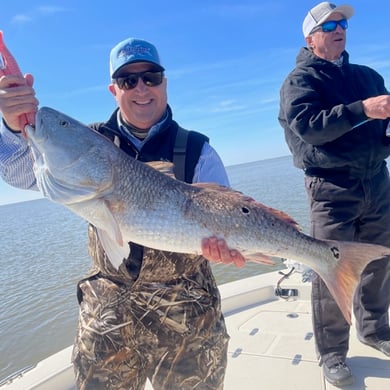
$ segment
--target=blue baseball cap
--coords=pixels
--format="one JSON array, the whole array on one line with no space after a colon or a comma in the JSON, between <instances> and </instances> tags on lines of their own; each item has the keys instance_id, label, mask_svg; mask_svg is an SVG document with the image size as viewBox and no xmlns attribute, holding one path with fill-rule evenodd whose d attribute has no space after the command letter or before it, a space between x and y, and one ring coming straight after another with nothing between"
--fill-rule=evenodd
<instances>
[{"instance_id":1,"label":"blue baseball cap","mask_svg":"<svg viewBox=\"0 0 390 390\"><path fill-rule=\"evenodd\" d=\"M111 78L114 78L117 71L124 66L128 64L140 62L148 62L156 66L159 70L163 71L165 70L160 63L160 58L157 50L155 46L147 41L135 38L129 38L120 42L111 50L110 57L110 72Z\"/></svg>"}]
</instances>

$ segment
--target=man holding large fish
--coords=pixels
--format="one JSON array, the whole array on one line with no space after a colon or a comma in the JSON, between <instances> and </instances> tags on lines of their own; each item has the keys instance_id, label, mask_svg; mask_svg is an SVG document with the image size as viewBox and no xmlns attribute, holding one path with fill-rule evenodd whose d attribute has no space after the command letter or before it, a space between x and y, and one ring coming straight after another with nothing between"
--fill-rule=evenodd
<instances>
[{"instance_id":1,"label":"man holding large fish","mask_svg":"<svg viewBox=\"0 0 390 390\"><path fill-rule=\"evenodd\" d=\"M226 365L228 338L221 309L219 293L208 262L201 256L158 251L132 242L125 246L132 251L116 262L109 260L98 236L96 226L89 225L89 251L93 261L93 268L88 276L81 280L78 287L80 310L79 324L73 356L77 385L81 389L142 389L148 376L155 389L222 388ZM137 39L126 39L112 49L110 60L110 75L112 79L109 89L120 106L106 123L95 124L94 128L129 155L141 161L160 160L172 161L178 126L173 120L171 110L167 103L167 83L157 50L150 42ZM24 131L20 115L38 111L32 76L11 75L1 78L0 106L4 121L1 136L1 170L3 178L10 184L19 188L38 189L32 165L31 150L20 131ZM189 138L181 147L186 149L186 160L182 163L185 176L181 179L191 182L215 182L228 187L229 183L223 164L205 136L195 132L182 132ZM229 251L224 240L203 241L203 252L211 260L242 265L243 259L237 251ZM82 140L74 138L75 143L83 145ZM94 165L99 169L98 156Z\"/></svg>"},{"instance_id":2,"label":"man holding large fish","mask_svg":"<svg viewBox=\"0 0 390 390\"><path fill-rule=\"evenodd\" d=\"M272 256L287 258L305 263L321 276L339 305L346 320L350 323L352 298L361 273L369 262L390 254L390 248L377 245L319 240L302 233L291 218L280 211L269 208L227 187L228 183L223 165L205 137L197 133L190 132L183 182L172 178L168 162L175 161L176 134L181 131L172 118L166 95L166 81L156 48L147 41L128 39L118 44L111 52L110 71L112 82L109 87L119 106L107 122L92 125L93 129L55 110L45 107L38 109L34 127L28 124L28 113L37 111L37 103L30 77L4 76L0 78L0 109L4 115L0 135L0 172L6 181L18 187L31 188L35 186L49 199L62 204L89 222L89 250L94 263L93 272L79 283L80 321L73 357L78 387L84 389L142 389L148 376L155 389L223 389L228 339L220 306L219 294L209 266L202 254L210 260L243 264L242 254L248 260L269 263ZM173 171L180 175L180 163L173 166ZM27 140L16 132L26 131Z\"/></svg>"}]
</instances>

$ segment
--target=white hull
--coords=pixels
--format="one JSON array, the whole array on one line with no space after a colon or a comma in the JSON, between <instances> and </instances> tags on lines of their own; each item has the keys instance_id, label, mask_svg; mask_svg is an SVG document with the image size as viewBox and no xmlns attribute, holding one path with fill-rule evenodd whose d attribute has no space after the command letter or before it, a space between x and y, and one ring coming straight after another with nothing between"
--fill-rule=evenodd
<instances>
[{"instance_id":1,"label":"white hull","mask_svg":"<svg viewBox=\"0 0 390 390\"><path fill-rule=\"evenodd\" d=\"M281 276L276 271L226 284L220 286L223 309L231 338L229 346L228 366L225 383L225 390L262 390L328 390L336 388L326 382L316 359L310 311L310 283L301 283L301 274L296 273L282 283L282 288L298 288L299 294L295 300L289 301L276 297L274 292L276 284ZM69 347L40 362L32 369L0 386L0 390L74 390L73 371L70 361L72 347ZM390 388L390 359L381 353L358 342L353 328L351 328L350 350L347 360L355 377L355 383L347 390L381 390ZM148 382L147 390L153 389Z\"/></svg>"}]
</instances>

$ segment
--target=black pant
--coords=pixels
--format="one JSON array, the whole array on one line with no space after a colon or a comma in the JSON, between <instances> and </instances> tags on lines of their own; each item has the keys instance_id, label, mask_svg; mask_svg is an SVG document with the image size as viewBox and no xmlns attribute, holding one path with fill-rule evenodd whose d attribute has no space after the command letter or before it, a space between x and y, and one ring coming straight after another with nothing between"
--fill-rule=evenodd
<instances>
[{"instance_id":1,"label":"black pant","mask_svg":"<svg viewBox=\"0 0 390 390\"><path fill-rule=\"evenodd\" d=\"M384 245L390 247L390 183L388 169L384 168L381 172L372 178L364 179L345 177L341 175L324 178L305 176L305 183L310 203L311 219L311 233L315 238L351 241L357 241ZM383 259L371 262L364 271L354 297L354 312L356 320L357 333L363 338L374 334L381 336L388 337L390 332L388 311L390 299L390 261L387 257ZM313 327L315 336L317 352L321 361L329 366L345 359L349 346L349 326L321 278L315 275L312 286L312 297Z\"/></svg>"}]
</instances>

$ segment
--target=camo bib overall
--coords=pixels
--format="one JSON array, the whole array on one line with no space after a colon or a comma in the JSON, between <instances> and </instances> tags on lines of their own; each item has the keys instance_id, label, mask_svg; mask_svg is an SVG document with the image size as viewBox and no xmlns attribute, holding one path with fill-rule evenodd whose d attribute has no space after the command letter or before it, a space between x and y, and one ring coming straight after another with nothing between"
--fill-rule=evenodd
<instances>
[{"instance_id":1,"label":"camo bib overall","mask_svg":"<svg viewBox=\"0 0 390 390\"><path fill-rule=\"evenodd\" d=\"M173 390L186 389L206 389L211 390L222 389L227 359L227 350L228 338L221 310L219 293L208 262L200 256L190 256L153 250L149 248L143 248L142 267L134 280L124 263L116 273L109 263L96 237L95 229L90 225L89 230L90 241L89 250L99 272L79 282L80 313L78 330L73 355L78 389L143 389L147 376L152 383L155 389Z\"/></svg>"},{"instance_id":2,"label":"camo bib overall","mask_svg":"<svg viewBox=\"0 0 390 390\"><path fill-rule=\"evenodd\" d=\"M160 251L131 244L131 254L118 270L112 267L98 240L95 228L89 225L89 252L93 262L93 269L89 276L79 282L78 291L80 310L78 329L72 358L75 370L77 388L85 390L111 389L138 390L144 389L147 377L155 390L222 390L227 360L227 348L229 339L221 309L220 296L209 263L202 257Z\"/></svg>"}]
</instances>

